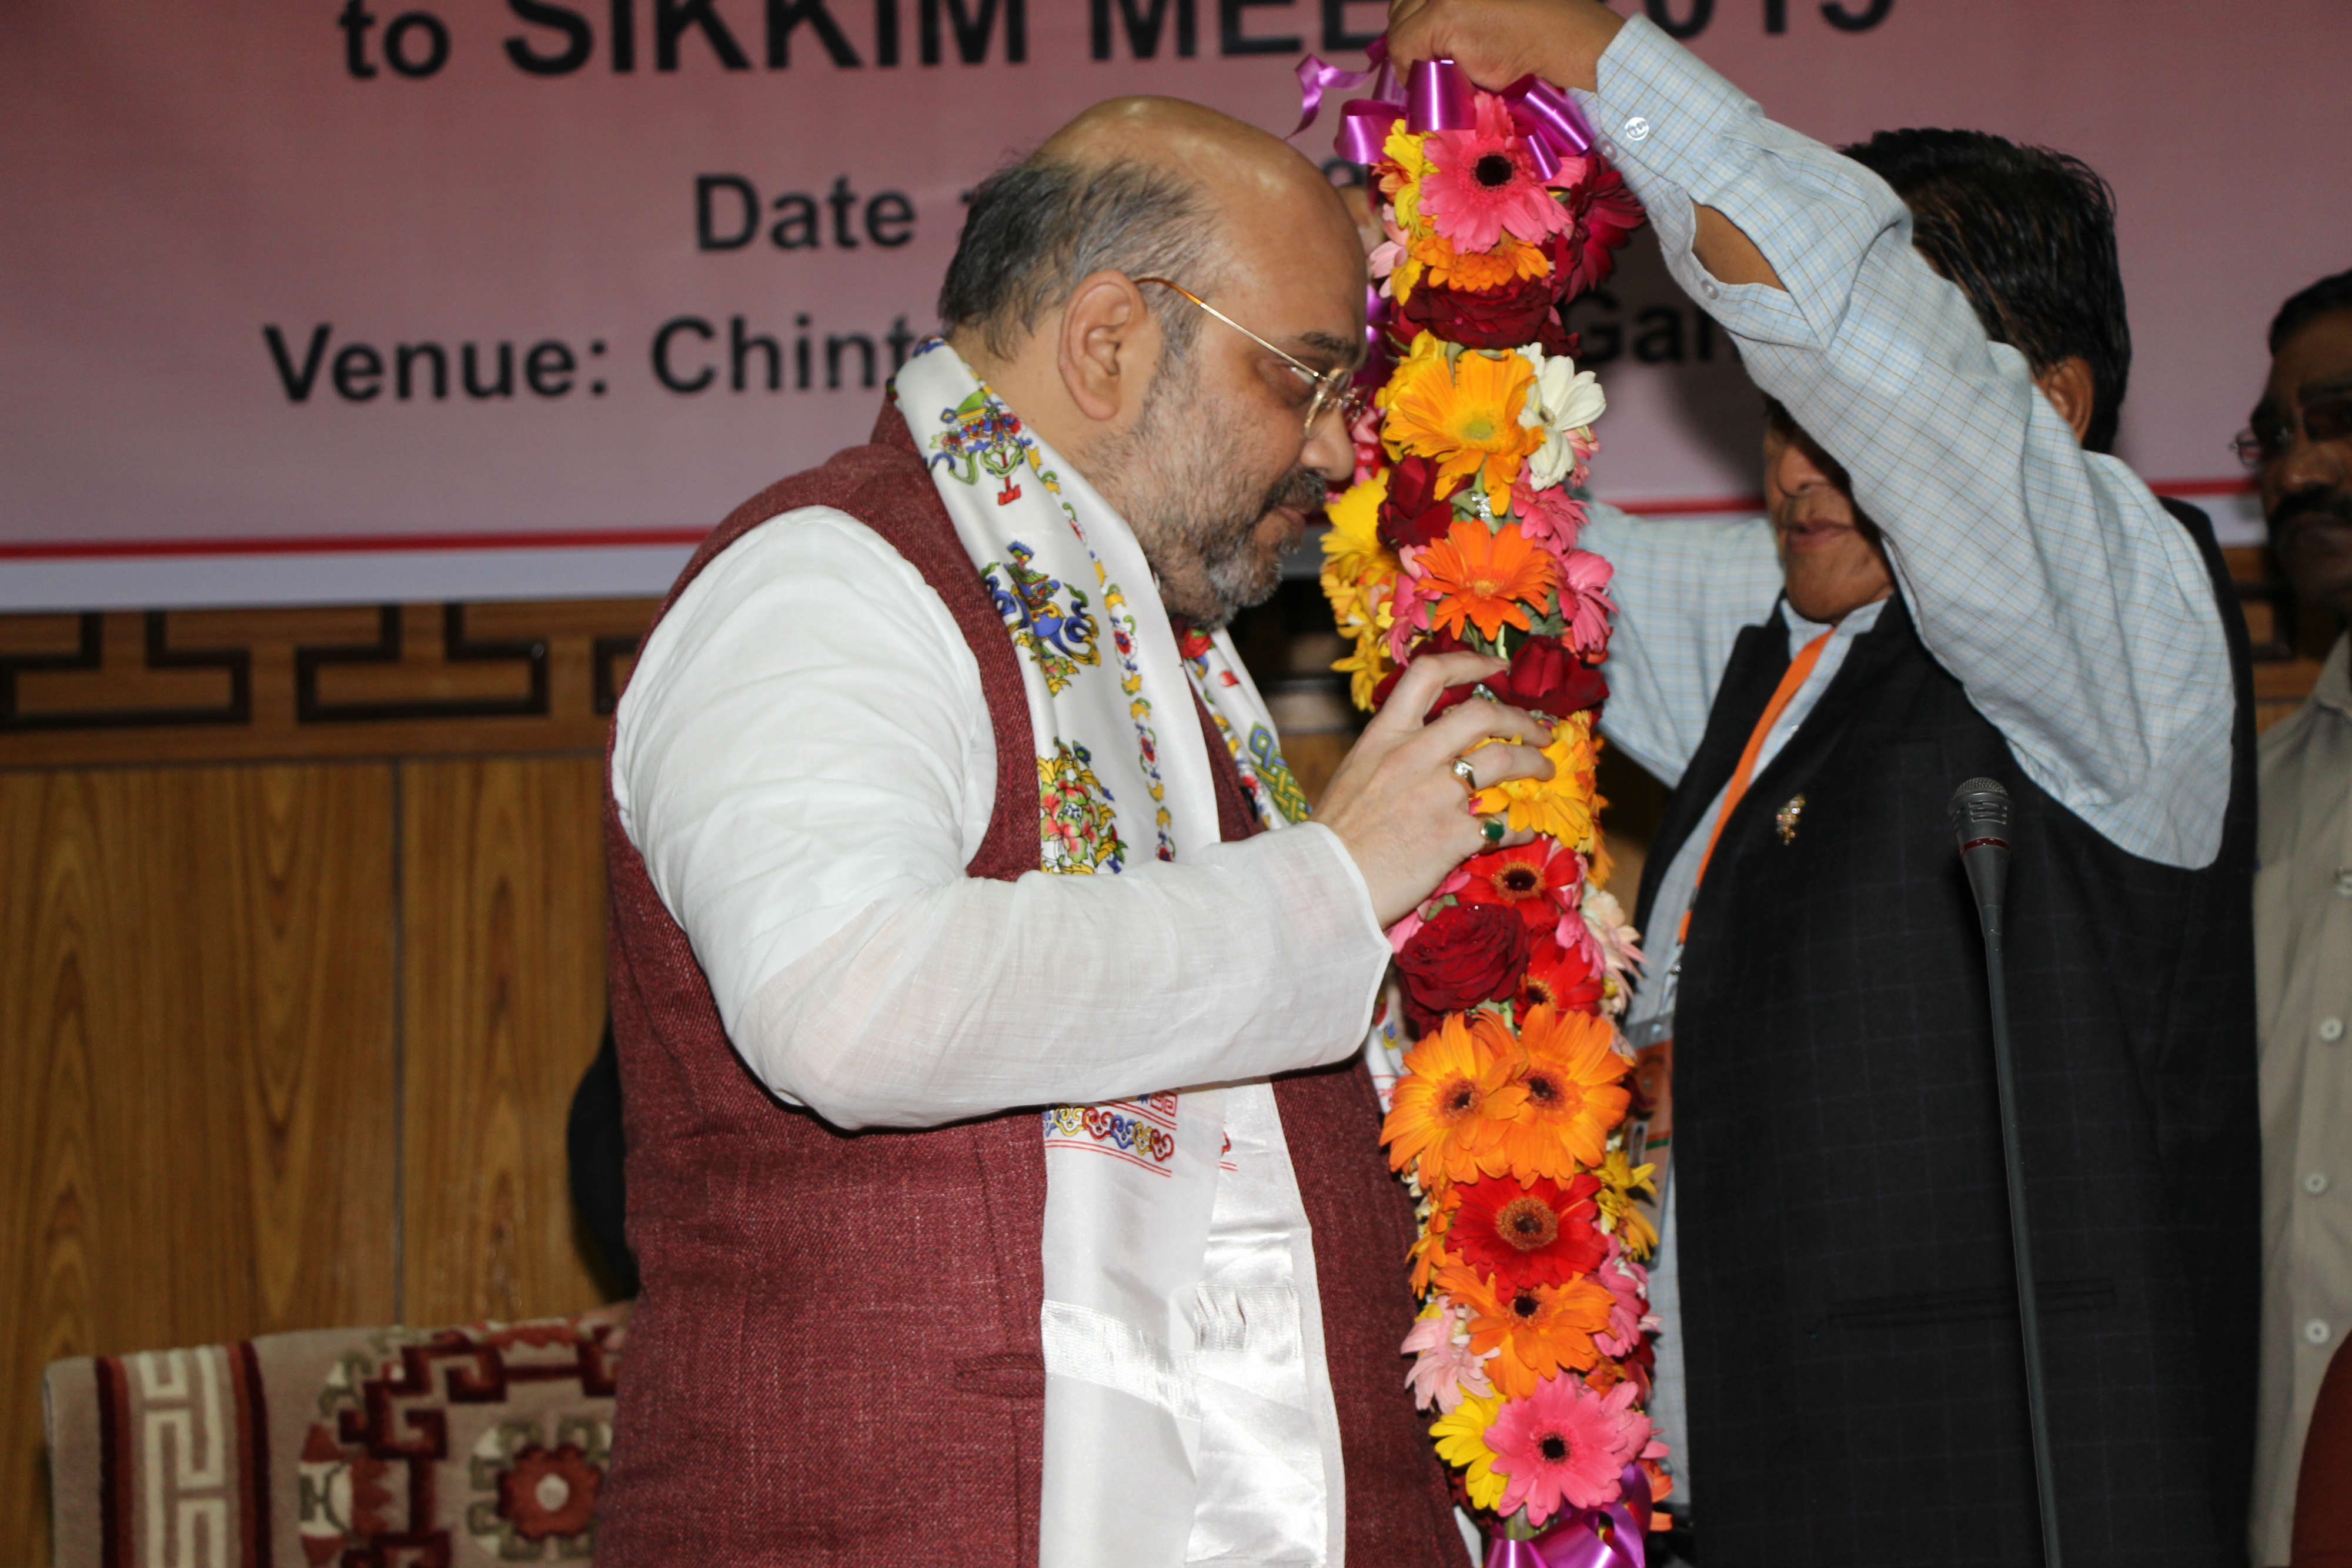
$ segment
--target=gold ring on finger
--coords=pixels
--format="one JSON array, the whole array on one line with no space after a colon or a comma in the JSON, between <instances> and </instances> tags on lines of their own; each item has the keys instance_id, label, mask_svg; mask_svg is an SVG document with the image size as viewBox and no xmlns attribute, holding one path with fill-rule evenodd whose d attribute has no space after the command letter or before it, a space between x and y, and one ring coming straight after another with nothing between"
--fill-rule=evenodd
<instances>
[{"instance_id":1,"label":"gold ring on finger","mask_svg":"<svg viewBox=\"0 0 2352 1568\"><path fill-rule=\"evenodd\" d=\"M1502 813L1486 815L1481 821L1481 834L1488 847L1499 846L1508 831L1506 818Z\"/></svg>"},{"instance_id":2,"label":"gold ring on finger","mask_svg":"<svg viewBox=\"0 0 2352 1568\"><path fill-rule=\"evenodd\" d=\"M1474 766L1467 757L1458 757L1451 763L1451 771L1463 785L1467 801L1475 801L1480 789L1475 778Z\"/></svg>"}]
</instances>

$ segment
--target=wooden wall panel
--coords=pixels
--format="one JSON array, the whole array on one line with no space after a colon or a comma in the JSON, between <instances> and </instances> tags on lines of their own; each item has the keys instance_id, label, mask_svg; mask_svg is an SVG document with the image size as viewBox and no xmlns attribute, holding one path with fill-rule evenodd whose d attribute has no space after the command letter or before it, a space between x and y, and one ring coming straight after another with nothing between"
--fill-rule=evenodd
<instances>
[{"instance_id":1,"label":"wooden wall panel","mask_svg":"<svg viewBox=\"0 0 2352 1568\"><path fill-rule=\"evenodd\" d=\"M240 1337L277 1330L388 1320L394 1301L392 805L390 767L307 766L0 774L0 1173L8 1198L0 1217L0 1562L46 1561L38 1378L50 1359Z\"/></svg>"},{"instance_id":2,"label":"wooden wall panel","mask_svg":"<svg viewBox=\"0 0 2352 1568\"><path fill-rule=\"evenodd\" d=\"M404 1142L405 1321L418 1323L525 1317L584 1310L604 1299L575 1247L562 1133L571 1095L599 1043L604 1013L601 757L476 759L403 763L404 1036L406 1041Z\"/></svg>"}]
</instances>

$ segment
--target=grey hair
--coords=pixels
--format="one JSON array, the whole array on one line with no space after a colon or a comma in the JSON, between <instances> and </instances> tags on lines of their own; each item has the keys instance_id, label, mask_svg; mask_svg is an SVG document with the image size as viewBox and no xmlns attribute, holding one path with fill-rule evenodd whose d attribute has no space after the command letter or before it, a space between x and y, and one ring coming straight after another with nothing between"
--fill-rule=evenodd
<instances>
[{"instance_id":1,"label":"grey hair","mask_svg":"<svg viewBox=\"0 0 2352 1568\"><path fill-rule=\"evenodd\" d=\"M1125 158L1086 166L1034 154L988 177L973 193L957 249L941 287L938 308L945 330L976 329L991 354L1008 358L1049 309L1066 301L1082 279L1098 271L1172 277L1198 294L1213 287L1203 271L1213 249L1211 216L1198 187L1175 174ZM1181 361L1197 334L1199 312L1171 290L1147 289L1171 359Z\"/></svg>"}]
</instances>

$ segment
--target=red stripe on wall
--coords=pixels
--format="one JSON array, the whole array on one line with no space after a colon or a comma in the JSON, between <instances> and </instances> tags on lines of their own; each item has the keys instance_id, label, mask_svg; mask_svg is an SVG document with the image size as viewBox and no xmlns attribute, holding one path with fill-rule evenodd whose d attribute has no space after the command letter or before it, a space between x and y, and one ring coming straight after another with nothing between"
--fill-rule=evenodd
<instances>
[{"instance_id":1,"label":"red stripe on wall","mask_svg":"<svg viewBox=\"0 0 2352 1568\"><path fill-rule=\"evenodd\" d=\"M591 549L698 546L709 530L697 527L600 530L528 530L347 535L305 535L0 543L0 559L87 559L249 555L398 553L458 550ZM1700 516L1761 512L1761 496L1740 496L1611 500L1618 509L1635 516ZM2251 479L2171 479L2150 485L2157 495L2179 497L2208 497L2252 493Z\"/></svg>"}]
</instances>

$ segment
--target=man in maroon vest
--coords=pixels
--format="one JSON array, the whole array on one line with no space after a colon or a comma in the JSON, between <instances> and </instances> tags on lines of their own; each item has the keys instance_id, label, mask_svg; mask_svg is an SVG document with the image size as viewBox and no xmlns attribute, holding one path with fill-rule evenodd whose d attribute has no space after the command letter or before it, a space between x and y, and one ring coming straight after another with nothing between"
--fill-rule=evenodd
<instances>
[{"instance_id":1,"label":"man in maroon vest","mask_svg":"<svg viewBox=\"0 0 2352 1568\"><path fill-rule=\"evenodd\" d=\"M1060 725L1061 679L1094 678L1115 653L1143 692L1203 654L1204 632L1266 593L1327 482L1349 471L1341 395L1363 343L1363 253L1343 206L1312 165L1274 139L1196 106L1150 99L1101 105L977 193L941 299L950 339L911 363L981 389L958 407L885 405L872 440L747 501L703 544L656 619L616 719L608 802L612 998L626 1104L629 1239L644 1273L597 1537L606 1563L1441 1563L1464 1552L1443 1479L1402 1384L1412 1212L1377 1150L1378 1106L1358 1055L1389 955L1381 932L1486 840L1452 764L1477 742L1476 783L1546 773L1538 720L1478 702L1423 723L1436 693L1496 667L1469 654L1419 661L1333 779L1318 822L1256 837L1258 806L1287 782L1275 754L1225 744L1206 706L1158 711L1141 748L1155 796L1166 763L1160 844L1099 841L1084 747L1048 747L1032 716ZM1058 1256L1039 1109L1150 1097L1133 1118L1069 1112L1069 1125L1133 1132L1194 1086L1230 1105L1199 1268L1133 1333L1049 1298ZM1147 580L1062 582L974 564L992 507L950 516L955 479L1006 507L1051 497L1101 560L1139 547ZM1049 1383L1137 1413L1132 1437L1055 1448ZM998 466L1008 425L1037 444L1027 466ZM1077 854L1121 874L1046 876ZM1092 1511L1083 1529L1040 1509L1053 1498ZM940 421L981 433L970 449L941 445ZM1185 816L1212 829L1187 849Z\"/></svg>"}]
</instances>

